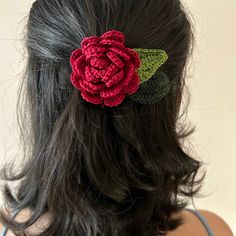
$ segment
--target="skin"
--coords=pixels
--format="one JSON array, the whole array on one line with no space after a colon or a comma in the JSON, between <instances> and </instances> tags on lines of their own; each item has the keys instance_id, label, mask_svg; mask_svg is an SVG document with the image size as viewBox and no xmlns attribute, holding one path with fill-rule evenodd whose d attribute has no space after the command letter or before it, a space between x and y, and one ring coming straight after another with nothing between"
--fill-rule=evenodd
<instances>
[{"instance_id":1,"label":"skin","mask_svg":"<svg viewBox=\"0 0 236 236\"><path fill-rule=\"evenodd\" d=\"M182 214L185 220L185 225L181 226L176 230L167 234L167 236L190 236L188 235L195 236L208 236L208 234L206 230L198 218L191 212L184 210L183 210L181 214ZM233 236L233 233L227 223L219 216L212 212L205 210L201 209L197 209L204 217L207 221L209 225L215 236Z\"/></svg>"},{"instance_id":2,"label":"skin","mask_svg":"<svg viewBox=\"0 0 236 236\"><path fill-rule=\"evenodd\" d=\"M208 236L208 233L199 220L194 214L188 211L184 210L180 213L184 218L185 223L177 229L168 233L167 236L190 236L188 235L195 236ZM199 212L205 217L209 224L215 236L233 236L233 233L227 223L219 216L212 212L205 210L201 210L200 208ZM50 222L50 215L44 215L36 222L29 228L29 232L32 233L37 233ZM29 209L24 209L19 213L17 214L16 219L18 222L22 222L28 219L28 218L31 213ZM8 231L7 236L16 236L10 231ZM0 231L2 227L0 223Z\"/></svg>"}]
</instances>

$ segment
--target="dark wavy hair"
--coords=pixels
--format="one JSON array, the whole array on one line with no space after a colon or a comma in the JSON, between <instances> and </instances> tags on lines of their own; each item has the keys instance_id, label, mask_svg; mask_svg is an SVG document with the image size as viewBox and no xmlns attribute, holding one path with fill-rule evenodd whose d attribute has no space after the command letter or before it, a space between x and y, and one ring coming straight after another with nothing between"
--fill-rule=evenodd
<instances>
[{"instance_id":1,"label":"dark wavy hair","mask_svg":"<svg viewBox=\"0 0 236 236\"><path fill-rule=\"evenodd\" d=\"M32 215L26 222L18 223L12 220L2 210L0 220L18 235L31 235L25 230L46 212L52 216L49 226L38 235L51 236L65 235L74 236L150 236L163 235L183 224L183 218L172 218L173 214L182 211L200 191L205 172L199 175L203 162L187 153L191 151L184 148L184 141L194 132L195 127L182 118L186 115L190 95L183 101L184 89L189 93L185 83L187 62L194 48L194 31L190 15L179 0L45 0L37 0L32 5L26 27L26 33L23 37L27 51L27 62L24 72L17 105L17 111L24 158L18 171L14 170L14 162L6 164L1 173L4 180L11 181L19 180L15 195L8 183L4 184L4 201L9 208L17 210L28 208L32 210ZM70 52L79 47L84 36L99 35L111 29L121 30L126 36L126 46L130 48L160 48L165 50L169 56L168 60L160 69L167 74L171 83L171 89L168 95L155 104L141 105L126 99L118 107L101 107L85 101L71 83L69 77L72 69L69 62ZM180 109L182 101L186 102L182 114Z\"/></svg>"}]
</instances>

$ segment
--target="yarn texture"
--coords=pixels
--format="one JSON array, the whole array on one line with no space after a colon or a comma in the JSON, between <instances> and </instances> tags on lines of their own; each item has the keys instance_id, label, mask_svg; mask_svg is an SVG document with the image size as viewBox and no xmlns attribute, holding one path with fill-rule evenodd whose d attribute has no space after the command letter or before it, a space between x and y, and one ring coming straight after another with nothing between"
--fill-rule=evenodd
<instances>
[{"instance_id":1,"label":"yarn texture","mask_svg":"<svg viewBox=\"0 0 236 236\"><path fill-rule=\"evenodd\" d=\"M134 48L134 50L138 53L141 60L141 65L142 65L138 70L138 75L139 73L141 83L145 82L150 79L164 62L168 59L168 55L167 54L164 50L158 49L148 49L138 48Z\"/></svg>"},{"instance_id":2,"label":"yarn texture","mask_svg":"<svg viewBox=\"0 0 236 236\"><path fill-rule=\"evenodd\" d=\"M130 48L125 47L124 42L126 41L123 33L115 30L111 30L103 34L101 37L93 36L85 38L81 43L81 47L72 52L70 59L73 71L70 77L72 83L81 93L81 95L85 100L94 104L100 104L108 106L117 106L125 99L126 95L130 95L136 92L140 84L140 79L137 70L140 67L141 63L138 53Z\"/></svg>"},{"instance_id":3,"label":"yarn texture","mask_svg":"<svg viewBox=\"0 0 236 236\"><path fill-rule=\"evenodd\" d=\"M129 97L133 102L143 104L148 104L155 103L159 101L165 96L169 93L171 86L168 76L163 72L161 71L157 71L148 81L142 84L137 92Z\"/></svg>"},{"instance_id":4,"label":"yarn texture","mask_svg":"<svg viewBox=\"0 0 236 236\"><path fill-rule=\"evenodd\" d=\"M81 48L77 48L71 53L70 60L72 71L70 79L74 87L81 92L82 98L88 102L95 104L99 104L103 107L108 106L112 107L117 106L127 97L133 101L138 103L145 104L156 102L158 101L167 94L170 88L169 80L166 73L157 71L168 58L167 53L161 49L155 49L131 48L125 47L125 37L123 33L117 30L110 30L99 36L92 36L84 38L81 43Z\"/></svg>"}]
</instances>

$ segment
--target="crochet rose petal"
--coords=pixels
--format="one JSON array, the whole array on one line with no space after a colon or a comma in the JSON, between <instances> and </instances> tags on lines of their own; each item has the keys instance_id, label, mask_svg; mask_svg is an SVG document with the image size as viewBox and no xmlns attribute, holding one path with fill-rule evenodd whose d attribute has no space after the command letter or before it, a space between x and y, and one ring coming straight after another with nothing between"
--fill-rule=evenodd
<instances>
[{"instance_id":1,"label":"crochet rose petal","mask_svg":"<svg viewBox=\"0 0 236 236\"><path fill-rule=\"evenodd\" d=\"M130 61L131 59L130 55L128 55L130 54L121 49L113 47L111 47L108 49L114 52L119 55L119 56L127 61Z\"/></svg>"},{"instance_id":2,"label":"crochet rose petal","mask_svg":"<svg viewBox=\"0 0 236 236\"><path fill-rule=\"evenodd\" d=\"M124 44L123 43L112 40L105 39L101 41L100 44L103 45L113 45L111 46L115 47L113 46L118 47L123 49L124 48Z\"/></svg>"},{"instance_id":3,"label":"crochet rose petal","mask_svg":"<svg viewBox=\"0 0 236 236\"><path fill-rule=\"evenodd\" d=\"M86 60L88 60L93 57L100 57L104 56L104 54L108 49L106 47L98 46L92 46L94 47L89 47L84 50L84 55L86 56Z\"/></svg>"},{"instance_id":4,"label":"crochet rose petal","mask_svg":"<svg viewBox=\"0 0 236 236\"><path fill-rule=\"evenodd\" d=\"M87 80L83 80L83 85L87 88L93 90L95 92L100 90L106 87L105 86L103 83L96 83L98 84L89 81Z\"/></svg>"},{"instance_id":5,"label":"crochet rose petal","mask_svg":"<svg viewBox=\"0 0 236 236\"><path fill-rule=\"evenodd\" d=\"M82 53L84 53L84 50L88 47L95 46L99 44L100 40L100 38L96 36L91 36L84 38L81 43Z\"/></svg>"},{"instance_id":6,"label":"crochet rose petal","mask_svg":"<svg viewBox=\"0 0 236 236\"><path fill-rule=\"evenodd\" d=\"M109 80L106 84L107 87L110 87L114 85L119 83L123 78L124 80L124 70L121 70L121 71L112 77L113 78Z\"/></svg>"},{"instance_id":7,"label":"crochet rose petal","mask_svg":"<svg viewBox=\"0 0 236 236\"><path fill-rule=\"evenodd\" d=\"M81 80L80 79L79 84L82 89L82 91L86 91L92 94L98 94L98 91L97 91L90 87L92 86L88 86L87 82L88 84L88 82L85 81L87 80Z\"/></svg>"},{"instance_id":8,"label":"crochet rose petal","mask_svg":"<svg viewBox=\"0 0 236 236\"><path fill-rule=\"evenodd\" d=\"M103 103L103 99L97 94L90 94L90 93L86 91L83 91L82 90L81 95L85 100L94 104L101 104Z\"/></svg>"},{"instance_id":9,"label":"crochet rose petal","mask_svg":"<svg viewBox=\"0 0 236 236\"><path fill-rule=\"evenodd\" d=\"M112 30L107 32L106 32L99 38L101 39L100 44L103 45L107 45L120 48L122 49L126 46L124 46L125 38L124 34L121 32L116 30Z\"/></svg>"},{"instance_id":10,"label":"crochet rose petal","mask_svg":"<svg viewBox=\"0 0 236 236\"><path fill-rule=\"evenodd\" d=\"M91 67L90 66L86 66L85 73L86 80L88 81L97 83L101 81L101 80L95 77L91 72Z\"/></svg>"},{"instance_id":11,"label":"crochet rose petal","mask_svg":"<svg viewBox=\"0 0 236 236\"><path fill-rule=\"evenodd\" d=\"M125 65L116 53L112 51L110 51L106 53L107 57L119 68L123 68Z\"/></svg>"},{"instance_id":12,"label":"crochet rose petal","mask_svg":"<svg viewBox=\"0 0 236 236\"><path fill-rule=\"evenodd\" d=\"M139 89L140 83L140 79L137 73L134 73L134 74L131 81L130 82L124 89L124 92L128 94L129 95L133 94L134 93Z\"/></svg>"},{"instance_id":13,"label":"crochet rose petal","mask_svg":"<svg viewBox=\"0 0 236 236\"><path fill-rule=\"evenodd\" d=\"M141 65L141 60L138 53L136 51L129 48L126 48L125 50L130 53L132 62L134 64L135 68L139 68Z\"/></svg>"},{"instance_id":14,"label":"crochet rose petal","mask_svg":"<svg viewBox=\"0 0 236 236\"><path fill-rule=\"evenodd\" d=\"M106 74L102 77L102 81L105 83L109 81L119 70L117 66L113 64L111 64L106 72Z\"/></svg>"},{"instance_id":15,"label":"crochet rose petal","mask_svg":"<svg viewBox=\"0 0 236 236\"><path fill-rule=\"evenodd\" d=\"M74 87L76 87L80 92L82 90L82 86L81 88L79 81L80 81L80 79L73 71L70 75L70 80L72 83Z\"/></svg>"},{"instance_id":16,"label":"crochet rose petal","mask_svg":"<svg viewBox=\"0 0 236 236\"><path fill-rule=\"evenodd\" d=\"M70 58L70 62L73 67L75 60L79 58L82 54L82 50L78 48L79 49L74 50L71 55Z\"/></svg>"},{"instance_id":17,"label":"crochet rose petal","mask_svg":"<svg viewBox=\"0 0 236 236\"><path fill-rule=\"evenodd\" d=\"M103 40L112 40L116 42L124 43L125 41L125 37L123 33L119 31L115 30L111 30L109 31L108 31L101 35L100 39Z\"/></svg>"},{"instance_id":18,"label":"crochet rose petal","mask_svg":"<svg viewBox=\"0 0 236 236\"><path fill-rule=\"evenodd\" d=\"M84 54L83 56L82 54L79 58L74 61L73 66L73 70L77 75L82 77L83 78L84 78L86 63L87 65L85 58Z\"/></svg>"},{"instance_id":19,"label":"crochet rose petal","mask_svg":"<svg viewBox=\"0 0 236 236\"><path fill-rule=\"evenodd\" d=\"M107 106L114 107L112 106L117 106L122 103L122 102L125 98L125 96L126 96L124 92L119 93L116 97L105 98L104 100L104 104Z\"/></svg>"},{"instance_id":20,"label":"crochet rose petal","mask_svg":"<svg viewBox=\"0 0 236 236\"><path fill-rule=\"evenodd\" d=\"M129 66L128 64L126 68L125 75L126 78L123 82L123 86L126 87L127 87L132 79L135 72L135 68L133 64L129 64Z\"/></svg>"},{"instance_id":21,"label":"crochet rose petal","mask_svg":"<svg viewBox=\"0 0 236 236\"><path fill-rule=\"evenodd\" d=\"M94 77L99 78L101 79L106 73L106 71L108 70L104 69L99 70L93 67L91 67L91 72Z\"/></svg>"},{"instance_id":22,"label":"crochet rose petal","mask_svg":"<svg viewBox=\"0 0 236 236\"><path fill-rule=\"evenodd\" d=\"M110 64L111 63L109 59L107 57L103 56L101 57L95 57L91 58L90 62L91 66L96 68L98 69L102 69L107 68Z\"/></svg>"},{"instance_id":23,"label":"crochet rose petal","mask_svg":"<svg viewBox=\"0 0 236 236\"><path fill-rule=\"evenodd\" d=\"M121 92L122 88L123 87L112 87L108 88L104 88L100 90L100 94L102 98L105 98L114 97Z\"/></svg>"}]
</instances>

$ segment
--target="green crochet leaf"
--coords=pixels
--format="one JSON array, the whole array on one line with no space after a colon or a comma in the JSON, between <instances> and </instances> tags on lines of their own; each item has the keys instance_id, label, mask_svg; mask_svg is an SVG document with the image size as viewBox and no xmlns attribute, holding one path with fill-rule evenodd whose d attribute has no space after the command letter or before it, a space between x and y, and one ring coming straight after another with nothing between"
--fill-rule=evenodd
<instances>
[{"instance_id":1,"label":"green crochet leaf","mask_svg":"<svg viewBox=\"0 0 236 236\"><path fill-rule=\"evenodd\" d=\"M167 95L170 90L171 87L170 82L168 77L164 72L158 71L153 75L153 77L144 83L140 84L140 86L136 93L135 93L127 97L133 101L133 102L143 104L148 104L155 103L162 99L163 97Z\"/></svg>"},{"instance_id":2,"label":"green crochet leaf","mask_svg":"<svg viewBox=\"0 0 236 236\"><path fill-rule=\"evenodd\" d=\"M155 73L162 64L168 59L168 55L167 54L164 50L158 49L149 49L137 48L133 48L133 50L134 50L138 53L141 60L141 65L139 69L138 70L138 75L139 73L141 83L142 83L150 79Z\"/></svg>"}]
</instances>

